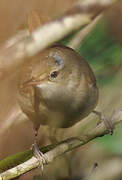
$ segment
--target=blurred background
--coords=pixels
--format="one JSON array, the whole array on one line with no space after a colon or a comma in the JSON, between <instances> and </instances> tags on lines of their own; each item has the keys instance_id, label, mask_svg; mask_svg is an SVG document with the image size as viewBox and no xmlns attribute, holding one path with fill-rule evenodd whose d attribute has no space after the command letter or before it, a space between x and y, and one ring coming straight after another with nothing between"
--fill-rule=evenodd
<instances>
[{"instance_id":1,"label":"blurred background","mask_svg":"<svg viewBox=\"0 0 122 180\"><path fill-rule=\"evenodd\" d=\"M96 76L100 94L97 110L101 111L110 116L115 109L122 109L122 37L121 33L122 25L121 19L122 15L122 2L120 2L109 10L105 11L104 16L87 36L82 43L76 49L81 55L91 66ZM69 180L67 179L81 180L92 179L91 174L99 174L96 179L103 180L122 180L122 171L119 171L120 163L122 167L122 124L119 124L115 130L113 136L107 135L101 138L98 138L91 142L59 158L50 165L46 166L42 175L41 169L33 170L18 178L23 180L30 179L37 180L42 179L49 180ZM29 149L33 142L34 137L32 124L25 116L21 114L17 101L16 95L17 91L17 82L18 76L15 72L16 75L12 75L4 78L4 80L0 82L0 125L1 129L0 134L0 159L2 159L9 155ZM0 46L10 37L20 30L27 28L27 15L32 10L37 9L44 15L46 15L52 18L58 16L68 9L69 9L75 4L77 0L24 0L0 0ZM91 114L88 118L94 118L94 124L87 124L85 128L81 130L80 127L80 123L69 129L61 131L58 136L61 140L67 133L69 136L73 133L82 133L87 130L89 131L95 124L98 119L95 115ZM48 135L45 131L46 127L40 127L39 144L43 146L50 143ZM72 40L74 33L62 41L60 42L66 45ZM99 166L92 172L95 163ZM22 123L13 123L18 121ZM115 171L114 175L110 174ZM62 132L62 137L59 137ZM10 128L3 128L8 127Z\"/></svg>"}]
</instances>

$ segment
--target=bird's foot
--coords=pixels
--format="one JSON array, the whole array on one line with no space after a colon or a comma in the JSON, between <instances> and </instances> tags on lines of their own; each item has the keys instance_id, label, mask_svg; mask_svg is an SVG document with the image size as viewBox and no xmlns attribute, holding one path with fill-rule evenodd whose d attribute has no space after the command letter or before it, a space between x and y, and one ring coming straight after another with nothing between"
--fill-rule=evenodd
<instances>
[{"instance_id":1,"label":"bird's foot","mask_svg":"<svg viewBox=\"0 0 122 180\"><path fill-rule=\"evenodd\" d=\"M102 122L104 122L106 128L109 134L112 135L113 134L114 126L111 120L112 119L106 116L106 115L101 112L97 111L93 111L93 113L95 113L99 118L99 122L96 124L98 125Z\"/></svg>"},{"instance_id":2,"label":"bird's foot","mask_svg":"<svg viewBox=\"0 0 122 180\"><path fill-rule=\"evenodd\" d=\"M39 163L39 168L40 166L43 172L44 166L45 163L46 165L46 159L44 154L40 151L38 146L37 143L34 143L32 146L33 153L34 155L37 159Z\"/></svg>"}]
</instances>

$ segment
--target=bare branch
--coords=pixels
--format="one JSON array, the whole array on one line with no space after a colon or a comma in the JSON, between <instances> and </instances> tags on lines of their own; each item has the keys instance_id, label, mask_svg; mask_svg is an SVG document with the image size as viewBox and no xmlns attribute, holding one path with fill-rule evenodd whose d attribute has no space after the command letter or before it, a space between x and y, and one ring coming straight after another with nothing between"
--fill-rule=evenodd
<instances>
[{"instance_id":1,"label":"bare branch","mask_svg":"<svg viewBox=\"0 0 122 180\"><path fill-rule=\"evenodd\" d=\"M59 40L74 30L78 29L81 26L90 22L91 18L90 15L84 14L78 14L71 16L71 15L64 17L61 19L56 20L46 24L36 30L29 36L22 33L19 38L21 39L16 43L12 45L14 46L9 46L7 49L5 45L0 51L0 67L1 71L0 78L3 78L3 73L8 71L13 70L13 66L15 68L24 62L24 60L22 61L21 59L30 57L36 54L41 50L45 48L55 42ZM23 37L24 35L24 39Z\"/></svg>"},{"instance_id":2,"label":"bare branch","mask_svg":"<svg viewBox=\"0 0 122 180\"><path fill-rule=\"evenodd\" d=\"M104 122L101 122L97 127L92 130L91 131L91 132L84 135L85 136L78 137L74 137L66 140L60 143L55 147L54 148L49 150L48 152L44 153L44 156L47 164L52 162L54 159L63 154L67 152L72 150L73 149L83 145L94 139L98 137L105 136L103 135L107 134L106 128ZM0 180L7 179L5 180L12 179L19 176L24 173L33 169L39 166L39 164L38 160L34 157L32 157L32 158L25 162L15 167L4 172L0 174ZM122 111L120 110L115 112L114 112L111 118L112 122L113 120L114 125L118 124L118 123L122 122Z\"/></svg>"},{"instance_id":3,"label":"bare branch","mask_svg":"<svg viewBox=\"0 0 122 180\"><path fill-rule=\"evenodd\" d=\"M79 31L69 43L68 46L74 49L77 49L78 47L89 33L93 30L94 27L97 23L102 17L102 15L100 15L97 17L89 24L84 28Z\"/></svg>"},{"instance_id":4,"label":"bare branch","mask_svg":"<svg viewBox=\"0 0 122 180\"><path fill-rule=\"evenodd\" d=\"M81 5L82 3L82 6L86 7L96 4L103 5L101 6L106 6L110 5L118 0L91 0L93 1L89 0L79 0L79 4Z\"/></svg>"},{"instance_id":5,"label":"bare branch","mask_svg":"<svg viewBox=\"0 0 122 180\"><path fill-rule=\"evenodd\" d=\"M23 39L29 36L29 31L27 30L22 30L20 31L15 35L9 39L8 38L7 42L4 42L6 43L2 46L5 48L8 48L14 45L20 41L20 39L21 41L23 37Z\"/></svg>"},{"instance_id":6,"label":"bare branch","mask_svg":"<svg viewBox=\"0 0 122 180\"><path fill-rule=\"evenodd\" d=\"M90 23L93 18L97 16L100 12L107 8L106 4L102 6L98 3L97 7L93 2L91 6L87 6L82 3L78 4L80 5L77 5L68 11L62 16L38 28L37 28L29 37L27 32L23 32L22 34L19 34L19 38L13 37L13 41L11 38L11 44L9 40L9 46L7 42L0 50L0 78L3 78L5 74L9 73L15 70L12 69L18 67L26 60L24 58L28 59L28 58L33 56L39 52L40 51L63 38L67 35L73 31L78 29L82 26Z\"/></svg>"}]
</instances>

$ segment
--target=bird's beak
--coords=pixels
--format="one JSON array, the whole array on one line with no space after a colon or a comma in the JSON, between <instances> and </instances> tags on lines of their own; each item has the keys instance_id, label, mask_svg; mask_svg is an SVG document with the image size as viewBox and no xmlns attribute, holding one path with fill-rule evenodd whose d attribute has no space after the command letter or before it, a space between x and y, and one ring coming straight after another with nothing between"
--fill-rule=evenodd
<instances>
[{"instance_id":1,"label":"bird's beak","mask_svg":"<svg viewBox=\"0 0 122 180\"><path fill-rule=\"evenodd\" d=\"M48 74L44 73L42 74L38 77L33 77L29 80L27 81L22 85L26 86L34 86L38 85L47 80L47 75Z\"/></svg>"}]
</instances>

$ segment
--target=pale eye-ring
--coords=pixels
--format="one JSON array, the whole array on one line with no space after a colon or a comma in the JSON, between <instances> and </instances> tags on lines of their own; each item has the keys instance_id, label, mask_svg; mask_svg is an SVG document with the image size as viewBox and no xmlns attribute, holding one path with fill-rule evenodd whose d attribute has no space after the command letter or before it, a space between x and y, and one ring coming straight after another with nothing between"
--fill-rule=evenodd
<instances>
[{"instance_id":1,"label":"pale eye-ring","mask_svg":"<svg viewBox=\"0 0 122 180\"><path fill-rule=\"evenodd\" d=\"M58 73L58 71L53 71L52 73L51 71L50 77L54 79L55 78L57 77Z\"/></svg>"}]
</instances>

